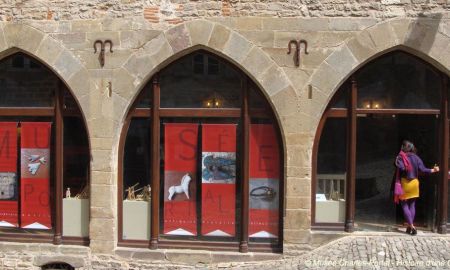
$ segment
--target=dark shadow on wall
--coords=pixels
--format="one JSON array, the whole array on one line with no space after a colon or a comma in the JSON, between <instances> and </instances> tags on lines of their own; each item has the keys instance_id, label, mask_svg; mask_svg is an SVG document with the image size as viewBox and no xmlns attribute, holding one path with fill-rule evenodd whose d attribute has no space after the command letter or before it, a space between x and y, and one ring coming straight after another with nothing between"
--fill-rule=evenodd
<instances>
[{"instance_id":1,"label":"dark shadow on wall","mask_svg":"<svg viewBox=\"0 0 450 270\"><path fill-rule=\"evenodd\" d=\"M438 13L429 18L419 18L413 21L409 26L409 27L405 42L405 45L414 48L420 48L423 53L428 53L431 49L434 42L437 34L439 30L439 26L441 22L443 15L440 13Z\"/></svg>"},{"instance_id":2,"label":"dark shadow on wall","mask_svg":"<svg viewBox=\"0 0 450 270\"><path fill-rule=\"evenodd\" d=\"M56 270L60 269L69 270L74 270L75 268L69 264L65 263L58 262L56 263L49 263L41 267L42 270Z\"/></svg>"}]
</instances>

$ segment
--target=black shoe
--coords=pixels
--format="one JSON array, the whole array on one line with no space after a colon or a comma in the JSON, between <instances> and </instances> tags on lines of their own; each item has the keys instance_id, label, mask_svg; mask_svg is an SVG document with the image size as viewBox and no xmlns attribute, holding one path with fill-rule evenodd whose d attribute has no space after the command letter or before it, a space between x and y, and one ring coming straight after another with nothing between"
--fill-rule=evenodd
<instances>
[{"instance_id":1,"label":"black shoe","mask_svg":"<svg viewBox=\"0 0 450 270\"><path fill-rule=\"evenodd\" d=\"M412 228L411 231L411 235L417 235L417 231L416 228Z\"/></svg>"},{"instance_id":2,"label":"black shoe","mask_svg":"<svg viewBox=\"0 0 450 270\"><path fill-rule=\"evenodd\" d=\"M408 227L406 230L407 235L408 234L411 234L411 227Z\"/></svg>"}]
</instances>

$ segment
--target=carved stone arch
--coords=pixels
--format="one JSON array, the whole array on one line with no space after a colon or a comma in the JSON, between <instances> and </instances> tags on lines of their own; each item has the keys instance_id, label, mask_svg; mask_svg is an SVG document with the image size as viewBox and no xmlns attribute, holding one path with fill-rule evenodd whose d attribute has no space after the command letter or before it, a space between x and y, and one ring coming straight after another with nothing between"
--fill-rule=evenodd
<instances>
[{"instance_id":1,"label":"carved stone arch","mask_svg":"<svg viewBox=\"0 0 450 270\"><path fill-rule=\"evenodd\" d=\"M131 100L126 111L128 111L140 91L148 82L153 75L158 71L180 57L201 48L211 52L229 61L250 77L258 86L271 104L281 128L283 131L285 119L294 114L298 113L299 102L292 83L281 68L261 49L234 30L219 23L203 20L195 20L178 25L165 31L147 43L138 51L132 55L122 67L121 71L130 74L129 81L135 87L129 92L124 94L127 100ZM125 119L125 113L121 119Z\"/></svg>"},{"instance_id":2,"label":"carved stone arch","mask_svg":"<svg viewBox=\"0 0 450 270\"><path fill-rule=\"evenodd\" d=\"M84 114L90 110L84 103L79 101L89 93L89 74L87 70L78 58L58 41L46 33L38 29L28 25L20 23L5 23L0 25L0 59L15 52L21 51L39 60L42 64L46 66L65 83L75 99L82 112L85 122L90 116Z\"/></svg>"},{"instance_id":3,"label":"carved stone arch","mask_svg":"<svg viewBox=\"0 0 450 270\"><path fill-rule=\"evenodd\" d=\"M305 106L301 108L302 112L313 119L312 127L315 131L325 109L333 95L338 90L342 83L358 69L373 59L390 51L399 49L415 55L423 59L431 64L441 71L450 75L450 61L449 57L450 41L450 37L444 33L444 25L438 20L426 20L398 19L377 24L372 27L366 29L344 43L339 48L326 58L310 78L307 84L312 86L315 91L314 96L317 101L310 101L316 105L312 106Z\"/></svg>"},{"instance_id":4,"label":"carved stone arch","mask_svg":"<svg viewBox=\"0 0 450 270\"><path fill-rule=\"evenodd\" d=\"M133 53L121 68L121 73L127 74L129 83L135 88L128 88L128 92L120 94L128 101L128 107L122 118L122 132L119 136L121 141L116 149L119 162L119 168L123 167L122 160L125 142L128 130L129 117L135 108L133 104L141 91L152 83L151 78L159 71L186 55L199 50L207 51L225 60L245 74L253 81L262 92L271 106L276 118L274 120L276 128L281 140L279 146L283 156L281 159L285 166L289 161L286 157L286 140L284 128L284 121L292 115L298 113L298 99L292 83L282 69L260 48L235 31L218 23L204 20L197 20L180 24L161 33L141 47L137 52ZM286 194L287 178L284 172L281 181L284 189L283 193ZM119 172L119 190L123 183L122 172ZM113 83L117 87L121 82L117 78ZM119 216L122 216L121 211L119 208ZM122 195L122 189L117 193ZM152 190L159 190L158 186ZM123 90L125 86L122 80ZM151 131L155 130L152 125ZM160 124L158 120L156 126ZM156 145L153 141L152 146ZM286 167L281 169L285 171ZM158 176L152 178L158 179Z\"/></svg>"}]
</instances>

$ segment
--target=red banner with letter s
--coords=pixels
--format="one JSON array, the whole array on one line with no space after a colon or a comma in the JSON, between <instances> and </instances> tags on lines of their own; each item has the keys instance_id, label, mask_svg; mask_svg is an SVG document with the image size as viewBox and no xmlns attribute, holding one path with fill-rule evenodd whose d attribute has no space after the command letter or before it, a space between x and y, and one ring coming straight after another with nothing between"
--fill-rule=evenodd
<instances>
[{"instance_id":1,"label":"red banner with letter s","mask_svg":"<svg viewBox=\"0 0 450 270\"><path fill-rule=\"evenodd\" d=\"M193 236L197 235L196 195L196 181L197 161L198 139L198 124L184 123L165 123L164 176L164 221L163 230L164 234L175 235L184 235Z\"/></svg>"},{"instance_id":2,"label":"red banner with letter s","mask_svg":"<svg viewBox=\"0 0 450 270\"><path fill-rule=\"evenodd\" d=\"M279 150L275 131L273 125L269 124L252 124L250 128L250 172L249 195L249 202L250 206L249 213L249 236L257 238L277 238L279 227L279 179L280 171Z\"/></svg>"},{"instance_id":3,"label":"red banner with letter s","mask_svg":"<svg viewBox=\"0 0 450 270\"><path fill-rule=\"evenodd\" d=\"M21 213L21 227L31 229L49 229L52 227L51 220L51 212L49 191L50 165L50 147L51 123L45 122L22 122L21 125Z\"/></svg>"},{"instance_id":4,"label":"red banner with letter s","mask_svg":"<svg viewBox=\"0 0 450 270\"><path fill-rule=\"evenodd\" d=\"M0 122L0 226L5 227L18 227L18 212L17 169L17 122Z\"/></svg>"},{"instance_id":5,"label":"red banner with letter s","mask_svg":"<svg viewBox=\"0 0 450 270\"><path fill-rule=\"evenodd\" d=\"M236 200L235 196L236 182L236 124L204 124L202 127L202 235L209 236L235 236L235 216Z\"/></svg>"}]
</instances>

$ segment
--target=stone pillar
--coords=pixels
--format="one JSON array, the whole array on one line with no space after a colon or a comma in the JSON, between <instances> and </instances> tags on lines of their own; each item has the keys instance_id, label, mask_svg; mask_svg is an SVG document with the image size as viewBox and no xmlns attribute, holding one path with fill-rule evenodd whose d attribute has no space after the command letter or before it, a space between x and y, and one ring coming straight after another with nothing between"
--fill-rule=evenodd
<instances>
[{"instance_id":1,"label":"stone pillar","mask_svg":"<svg viewBox=\"0 0 450 270\"><path fill-rule=\"evenodd\" d=\"M117 239L116 206L116 194L117 188L114 171L115 173L117 159L115 155L117 146L119 130L118 123L114 117L119 114L114 112L114 110L126 111L124 107L116 104L115 100L109 91L109 78L91 78L88 105L89 111L86 115L91 145L91 157L90 210L90 245L92 252L99 253L112 253L115 248Z\"/></svg>"}]
</instances>

